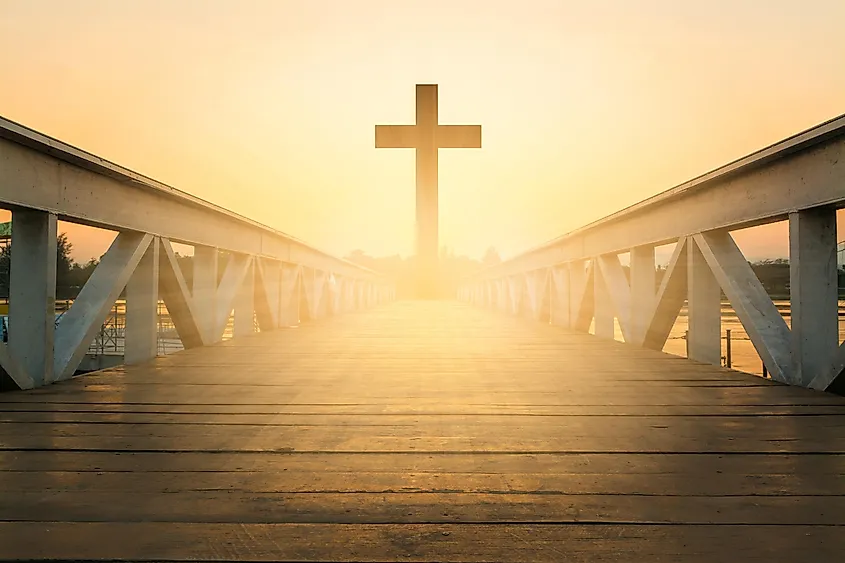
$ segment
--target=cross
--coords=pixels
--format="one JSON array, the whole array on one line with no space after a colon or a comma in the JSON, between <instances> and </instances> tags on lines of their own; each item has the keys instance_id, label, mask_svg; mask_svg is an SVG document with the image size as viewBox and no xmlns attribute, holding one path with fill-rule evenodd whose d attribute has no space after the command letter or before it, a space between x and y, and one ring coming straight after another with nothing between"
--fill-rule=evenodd
<instances>
[{"instance_id":1,"label":"cross","mask_svg":"<svg viewBox=\"0 0 845 563\"><path fill-rule=\"evenodd\" d=\"M434 84L416 84L416 125L375 125L375 148L416 148L416 238L418 278L420 297L434 297L437 292L438 238L438 148L481 148L481 125L439 125L438 120L438 86Z\"/></svg>"}]
</instances>

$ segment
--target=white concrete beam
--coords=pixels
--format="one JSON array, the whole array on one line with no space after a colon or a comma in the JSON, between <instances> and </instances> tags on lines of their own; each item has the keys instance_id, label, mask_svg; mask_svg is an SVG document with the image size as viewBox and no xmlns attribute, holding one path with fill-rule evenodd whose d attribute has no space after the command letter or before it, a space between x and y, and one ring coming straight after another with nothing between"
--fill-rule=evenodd
<instances>
[{"instance_id":1,"label":"white concrete beam","mask_svg":"<svg viewBox=\"0 0 845 563\"><path fill-rule=\"evenodd\" d=\"M688 248L691 244L688 238L684 237L678 240L660 284L652 309L648 316L647 328L643 342L644 347L656 350L662 350L669 336L687 296Z\"/></svg>"},{"instance_id":2,"label":"white concrete beam","mask_svg":"<svg viewBox=\"0 0 845 563\"><path fill-rule=\"evenodd\" d=\"M729 233L723 232L694 235L694 239L715 276L731 303L748 335L767 368L773 379L790 384L798 384L792 364L791 345L791 335L788 327Z\"/></svg>"},{"instance_id":3,"label":"white concrete beam","mask_svg":"<svg viewBox=\"0 0 845 563\"><path fill-rule=\"evenodd\" d=\"M515 275L506 278L506 282L508 290L509 302L509 308L508 312L517 316L521 310L525 289L525 279L523 275Z\"/></svg>"},{"instance_id":4,"label":"white concrete beam","mask_svg":"<svg viewBox=\"0 0 845 563\"><path fill-rule=\"evenodd\" d=\"M0 119L0 201L12 206L42 210L56 214L61 218L111 230L145 232L186 244L216 247L231 252L262 256L334 271L362 279L381 279L376 273L312 247L294 238L171 187L4 119Z\"/></svg>"},{"instance_id":5,"label":"white concrete beam","mask_svg":"<svg viewBox=\"0 0 845 563\"><path fill-rule=\"evenodd\" d=\"M594 276L595 266L594 262L577 261L571 264L569 272L570 278L570 300L571 327L577 331L587 332L594 316L595 306Z\"/></svg>"},{"instance_id":6,"label":"white concrete beam","mask_svg":"<svg viewBox=\"0 0 845 563\"><path fill-rule=\"evenodd\" d=\"M244 284L247 272L252 267L253 257L237 254L229 254L224 272L217 291L217 314L216 339L221 338L226 329L229 318L235 306L236 297Z\"/></svg>"},{"instance_id":7,"label":"white concrete beam","mask_svg":"<svg viewBox=\"0 0 845 563\"><path fill-rule=\"evenodd\" d=\"M281 268L281 262L259 258L255 262L255 311L261 332L274 330L279 327Z\"/></svg>"},{"instance_id":8,"label":"white concrete beam","mask_svg":"<svg viewBox=\"0 0 845 563\"><path fill-rule=\"evenodd\" d=\"M570 293L569 264L558 266L551 268L551 323L555 325L567 328L571 327L570 306Z\"/></svg>"},{"instance_id":9,"label":"white concrete beam","mask_svg":"<svg viewBox=\"0 0 845 563\"><path fill-rule=\"evenodd\" d=\"M606 293L612 308L612 312L618 320L625 341L630 343L635 340L631 328L631 289L627 278L617 255L612 254L599 257L596 260L599 266ZM611 338L616 336L612 333ZM613 330L615 334L615 326Z\"/></svg>"},{"instance_id":10,"label":"white concrete beam","mask_svg":"<svg viewBox=\"0 0 845 563\"><path fill-rule=\"evenodd\" d=\"M494 278L599 255L624 252L633 245L661 245L694 233L747 227L784 220L794 210L830 205L843 208L845 201L845 116L795 136L645 200L480 273L481 277Z\"/></svg>"},{"instance_id":11,"label":"white concrete beam","mask_svg":"<svg viewBox=\"0 0 845 563\"><path fill-rule=\"evenodd\" d=\"M509 284L507 278L503 278L495 280L496 286L497 304L496 305L498 310L507 313L511 311L511 301Z\"/></svg>"},{"instance_id":12,"label":"white concrete beam","mask_svg":"<svg viewBox=\"0 0 845 563\"><path fill-rule=\"evenodd\" d=\"M548 319L549 311L544 309L548 306L547 295L549 288L549 269L545 268L536 271L528 272L525 277L525 284L531 315L534 320Z\"/></svg>"},{"instance_id":13,"label":"white concrete beam","mask_svg":"<svg viewBox=\"0 0 845 563\"><path fill-rule=\"evenodd\" d=\"M33 381L34 387L50 383L54 377L53 365L54 343L57 248L57 218L54 214L30 210L21 210L12 212L12 245L10 261L10 285L8 339L9 353L15 358L17 369L13 368L9 375L19 378L22 371Z\"/></svg>"},{"instance_id":14,"label":"white concrete beam","mask_svg":"<svg viewBox=\"0 0 845 563\"><path fill-rule=\"evenodd\" d=\"M593 278L594 282L594 313L595 319L594 332L597 337L614 340L615 333L614 312L614 308L611 296L601 266L594 268ZM595 261L600 263L600 258Z\"/></svg>"},{"instance_id":15,"label":"white concrete beam","mask_svg":"<svg viewBox=\"0 0 845 563\"><path fill-rule=\"evenodd\" d=\"M688 263L688 355L690 359L714 365L720 365L721 355L721 289L708 264L696 244L691 244L687 251Z\"/></svg>"},{"instance_id":16,"label":"white concrete beam","mask_svg":"<svg viewBox=\"0 0 845 563\"><path fill-rule=\"evenodd\" d=\"M55 336L54 367L54 380L60 380L72 377L93 339L102 326L116 300L125 287L131 275L144 255L152 240L153 235L130 232L123 232L118 234L110 247L69 309L61 318Z\"/></svg>"},{"instance_id":17,"label":"white concrete beam","mask_svg":"<svg viewBox=\"0 0 845 563\"><path fill-rule=\"evenodd\" d=\"M233 302L233 337L247 336L255 333L255 264L256 260L250 260L243 278L242 282L236 291Z\"/></svg>"},{"instance_id":18,"label":"white concrete beam","mask_svg":"<svg viewBox=\"0 0 845 563\"><path fill-rule=\"evenodd\" d=\"M311 319L320 319L326 317L327 302L326 289L328 278L328 274L324 271L309 269L303 271L302 282L309 308L309 315ZM373 288L371 284L367 284L365 298L366 307L371 307L374 303Z\"/></svg>"},{"instance_id":19,"label":"white concrete beam","mask_svg":"<svg viewBox=\"0 0 845 563\"><path fill-rule=\"evenodd\" d=\"M126 284L126 308L124 342L124 360L127 365L144 363L155 358L157 354L158 340L159 265L159 240L153 237L146 251Z\"/></svg>"},{"instance_id":20,"label":"white concrete beam","mask_svg":"<svg viewBox=\"0 0 845 563\"><path fill-rule=\"evenodd\" d=\"M6 343L0 341L0 368L21 390L31 389L36 386L35 381L26 373L18 362L11 354Z\"/></svg>"},{"instance_id":21,"label":"white concrete beam","mask_svg":"<svg viewBox=\"0 0 845 563\"><path fill-rule=\"evenodd\" d=\"M219 341L211 335L211 339L204 334L198 320L198 314L196 306L178 262L170 241L166 239L160 239L159 278L159 291L169 316L175 327L183 346L187 349L210 344Z\"/></svg>"},{"instance_id":22,"label":"white concrete beam","mask_svg":"<svg viewBox=\"0 0 845 563\"><path fill-rule=\"evenodd\" d=\"M194 250L192 284L192 295L197 323L203 336L203 342L211 343L219 342L221 334L217 331L217 299L219 251L216 247L212 247L197 245Z\"/></svg>"},{"instance_id":23,"label":"white concrete beam","mask_svg":"<svg viewBox=\"0 0 845 563\"><path fill-rule=\"evenodd\" d=\"M795 366L795 376L801 386L809 386L818 375L828 372L839 346L838 291L836 216L836 209L829 207L824 207L791 213L789 219L790 253L790 284L792 355Z\"/></svg>"},{"instance_id":24,"label":"white concrete beam","mask_svg":"<svg viewBox=\"0 0 845 563\"><path fill-rule=\"evenodd\" d=\"M299 314L300 296L299 294L300 290L299 278L300 268L291 264L283 264L281 272L280 297L279 296L280 310L279 316L280 320L280 326L287 327L298 326L300 322Z\"/></svg>"},{"instance_id":25,"label":"white concrete beam","mask_svg":"<svg viewBox=\"0 0 845 563\"><path fill-rule=\"evenodd\" d=\"M838 348L829 366L817 375L811 382L809 386L814 389L826 391L829 390L835 390L841 394L845 393L845 344L841 344Z\"/></svg>"},{"instance_id":26,"label":"white concrete beam","mask_svg":"<svg viewBox=\"0 0 845 563\"><path fill-rule=\"evenodd\" d=\"M343 278L332 273L329 277L329 281L328 286L330 294L331 314L336 315L342 312L343 282ZM380 286L379 296L380 302L384 302L385 296L382 288Z\"/></svg>"},{"instance_id":27,"label":"white concrete beam","mask_svg":"<svg viewBox=\"0 0 845 563\"><path fill-rule=\"evenodd\" d=\"M638 345L643 345L651 314L654 309L654 302L657 290L656 283L656 269L655 250L654 246L638 246L631 249L630 254L630 277L631 309L630 318L632 342Z\"/></svg>"}]
</instances>

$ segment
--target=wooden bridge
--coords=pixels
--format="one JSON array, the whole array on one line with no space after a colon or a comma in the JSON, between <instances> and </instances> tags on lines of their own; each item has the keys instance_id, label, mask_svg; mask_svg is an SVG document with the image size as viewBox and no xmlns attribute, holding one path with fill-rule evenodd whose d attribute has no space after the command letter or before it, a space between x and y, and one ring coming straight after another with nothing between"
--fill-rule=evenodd
<instances>
[{"instance_id":1,"label":"wooden bridge","mask_svg":"<svg viewBox=\"0 0 845 563\"><path fill-rule=\"evenodd\" d=\"M845 205L845 118L836 119L467 279L456 301L395 302L390 279L9 121L0 124L0 204L13 212L9 341L0 345L0 378L20 389L0 395L0 560L143 561L837 561L845 548L845 398L832 393L842 386L845 355L836 330L836 211ZM54 318L57 219L107 227L120 233L84 289L57 327ZM790 220L792 322L786 325L733 241L730 230L780 220ZM719 292L727 296L774 380L769 381L718 366ZM126 365L72 378L97 328L124 288L126 297ZM187 350L155 358L155 310L163 299ZM682 303L690 308L689 360L660 352ZM195 265L190 285L175 259L172 241L195 247ZM659 285L655 282L655 246L675 243L672 259ZM221 341L223 329L234 314L234 339ZM619 256L630 253L631 274L624 274ZM612 340L617 323L626 342Z\"/></svg>"},{"instance_id":2,"label":"wooden bridge","mask_svg":"<svg viewBox=\"0 0 845 563\"><path fill-rule=\"evenodd\" d=\"M3 559L116 560L433 561L836 561L845 546L845 399L599 339L591 335L511 319L456 303L400 302L297 328L264 333L158 359L145 365L115 368L30 392L1 395L0 545Z\"/></svg>"}]
</instances>

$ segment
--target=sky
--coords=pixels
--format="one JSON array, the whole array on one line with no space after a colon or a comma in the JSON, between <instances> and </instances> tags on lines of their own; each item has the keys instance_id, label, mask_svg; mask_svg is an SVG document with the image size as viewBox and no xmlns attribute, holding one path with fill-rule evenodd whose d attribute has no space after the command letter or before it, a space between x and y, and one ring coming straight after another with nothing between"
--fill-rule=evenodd
<instances>
[{"instance_id":1,"label":"sky","mask_svg":"<svg viewBox=\"0 0 845 563\"><path fill-rule=\"evenodd\" d=\"M440 150L440 241L457 253L479 258L490 245L507 257L560 235L758 149L845 112L845 3L840 0L709 0L705 2L630 0L478 0L237 0L0 0L0 114L340 255L359 248L372 255L412 254L414 237L414 150L374 149L374 124L413 124L415 83L439 83L441 124L482 124L483 149ZM786 231L778 225L743 236L741 244L749 257L784 254ZM102 254L108 239L65 224L80 261Z\"/></svg>"}]
</instances>

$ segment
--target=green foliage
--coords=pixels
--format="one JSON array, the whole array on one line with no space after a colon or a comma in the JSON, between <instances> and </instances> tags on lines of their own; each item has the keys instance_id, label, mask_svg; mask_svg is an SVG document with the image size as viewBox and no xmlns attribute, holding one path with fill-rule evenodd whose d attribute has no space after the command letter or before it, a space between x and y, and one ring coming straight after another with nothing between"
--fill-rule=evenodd
<instances>
[{"instance_id":1,"label":"green foliage","mask_svg":"<svg viewBox=\"0 0 845 563\"><path fill-rule=\"evenodd\" d=\"M74 262L70 255L74 247L65 233L60 233L57 238L56 290L56 299L71 299L77 296L81 288L88 279L99 261L92 260L83 265ZM13 244L0 248L0 298L8 298L9 290L11 254Z\"/></svg>"}]
</instances>

